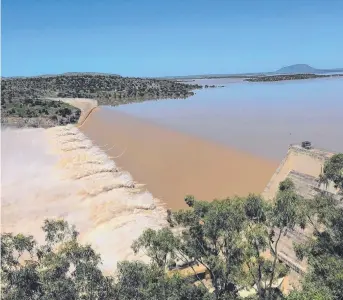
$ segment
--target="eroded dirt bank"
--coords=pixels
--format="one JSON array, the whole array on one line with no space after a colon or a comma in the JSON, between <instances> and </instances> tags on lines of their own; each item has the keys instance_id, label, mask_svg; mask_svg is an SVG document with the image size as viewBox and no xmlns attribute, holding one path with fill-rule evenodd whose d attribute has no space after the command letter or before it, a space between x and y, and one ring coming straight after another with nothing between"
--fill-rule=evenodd
<instances>
[{"instance_id":1,"label":"eroded dirt bank","mask_svg":"<svg viewBox=\"0 0 343 300\"><path fill-rule=\"evenodd\" d=\"M82 243L89 243L100 253L104 263L102 268L109 273L115 269L118 261L129 259L146 258L134 256L130 247L134 239L138 238L145 228L158 228L165 225L165 208L145 189L135 183L129 173L119 170L113 161L109 158L74 126L65 126L48 129L10 129L2 130L2 153L1 166L2 170L1 199L2 232L8 232L32 234L39 240L43 239L40 228L45 218L63 218L75 225L80 232L80 238Z\"/></svg>"},{"instance_id":2,"label":"eroded dirt bank","mask_svg":"<svg viewBox=\"0 0 343 300\"><path fill-rule=\"evenodd\" d=\"M114 110L101 107L92 112L80 129L107 153L110 157L114 157L117 164L124 169L130 172L135 180L146 184L150 192L172 209L177 209L185 207L184 198L185 194L194 194L198 199L209 200L236 195L246 195L250 193L261 193L264 189L277 167L278 163L244 153L236 150L172 131L145 121Z\"/></svg>"}]
</instances>

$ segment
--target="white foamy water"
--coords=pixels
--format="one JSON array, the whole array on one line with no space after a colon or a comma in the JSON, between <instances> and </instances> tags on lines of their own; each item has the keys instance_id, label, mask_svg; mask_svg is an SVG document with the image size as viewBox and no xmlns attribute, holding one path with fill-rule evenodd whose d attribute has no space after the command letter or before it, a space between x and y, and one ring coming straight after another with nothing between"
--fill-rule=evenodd
<instances>
[{"instance_id":1,"label":"white foamy water","mask_svg":"<svg viewBox=\"0 0 343 300\"><path fill-rule=\"evenodd\" d=\"M89 140L76 128L71 126L46 129L24 129L18 130L10 129L2 130L1 165L2 172L1 189L1 200L2 232L8 232L32 234L41 242L43 237L40 229L45 218L62 218L75 225L80 233L80 240L84 243L89 243L101 254L103 261L103 271L110 272L115 270L118 261L129 259L138 259L147 260L142 256L135 256L130 247L134 239L138 238L145 228L159 228L165 225L165 208L147 191L143 187L136 184L128 173L118 169L113 161Z\"/></svg>"}]
</instances>

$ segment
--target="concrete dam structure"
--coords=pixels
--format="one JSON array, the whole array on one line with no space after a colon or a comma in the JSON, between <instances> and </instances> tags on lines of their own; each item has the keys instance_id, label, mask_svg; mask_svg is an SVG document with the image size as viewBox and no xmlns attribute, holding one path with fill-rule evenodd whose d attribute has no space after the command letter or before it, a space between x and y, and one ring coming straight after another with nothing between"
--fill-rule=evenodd
<instances>
[{"instance_id":1,"label":"concrete dam structure","mask_svg":"<svg viewBox=\"0 0 343 300\"><path fill-rule=\"evenodd\" d=\"M280 182L288 178L292 179L299 194L307 198L312 198L319 190L323 190L325 186L318 186L318 180L319 176L322 172L325 162L335 153L320 149L305 149L298 145L290 145L287 153L269 182L262 194L265 198L270 200L274 198L278 190ZM336 194L336 192L332 186L328 186L326 191Z\"/></svg>"},{"instance_id":2,"label":"concrete dam structure","mask_svg":"<svg viewBox=\"0 0 343 300\"><path fill-rule=\"evenodd\" d=\"M310 148L312 149L306 149L299 145L290 145L287 153L269 182L262 194L265 199L272 200L276 196L280 183L287 178L290 178L293 182L298 193L303 197L311 200L318 192L323 191L329 192L334 197L338 199L337 191L331 183L328 186L320 185L318 180L321 173L322 173L325 162L336 153L320 149ZM313 230L309 227L304 230L297 228L292 231L288 231L286 235L281 238L281 242L279 255L279 259L285 262L292 269L298 273L304 273L306 270L306 261L300 261L297 259L293 249L293 242L298 243L305 242L310 235L311 237Z\"/></svg>"}]
</instances>

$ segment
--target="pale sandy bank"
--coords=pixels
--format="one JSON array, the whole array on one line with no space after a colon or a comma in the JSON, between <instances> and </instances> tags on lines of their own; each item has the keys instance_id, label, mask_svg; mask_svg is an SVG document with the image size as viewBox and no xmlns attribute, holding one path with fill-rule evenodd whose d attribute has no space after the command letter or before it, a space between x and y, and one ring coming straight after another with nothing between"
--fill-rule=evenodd
<instances>
[{"instance_id":1,"label":"pale sandy bank","mask_svg":"<svg viewBox=\"0 0 343 300\"><path fill-rule=\"evenodd\" d=\"M30 129L14 130L8 129L2 131L2 149L1 166L2 170L1 199L2 232L21 232L34 235L38 240L42 238L40 228L45 218L64 218L72 224L75 224L80 233L81 242L91 244L101 255L104 263L103 270L109 272L114 270L118 261L128 259L137 259L130 248L133 240L137 238L145 228L158 228L165 225L165 208L144 188L136 185L129 173L119 170L113 161L109 158L74 126L67 126L48 129Z\"/></svg>"}]
</instances>

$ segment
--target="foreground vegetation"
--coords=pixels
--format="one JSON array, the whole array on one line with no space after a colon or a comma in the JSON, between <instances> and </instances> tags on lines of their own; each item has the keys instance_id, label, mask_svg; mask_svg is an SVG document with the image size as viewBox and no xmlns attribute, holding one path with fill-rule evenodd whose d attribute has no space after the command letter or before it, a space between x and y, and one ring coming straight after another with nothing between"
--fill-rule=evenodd
<instances>
[{"instance_id":1,"label":"foreground vegetation","mask_svg":"<svg viewBox=\"0 0 343 300\"><path fill-rule=\"evenodd\" d=\"M200 88L203 86L192 84L186 84L168 80L147 79L122 77L117 75L105 75L93 74L74 73L70 74L42 77L20 78L14 78L2 79L1 90L1 95L2 117L6 119L10 124L13 119L23 118L32 119L39 117L45 119L56 116L61 124L73 122L78 116L74 113L77 111L63 104L57 104L46 98L84 98L97 99L100 105L116 105L134 102L138 102L150 99L173 98L185 98L194 94L193 90ZM58 109L62 109L67 108L73 111L70 115L70 120L64 117L60 119L61 114L53 109L55 105L59 105Z\"/></svg>"},{"instance_id":2,"label":"foreground vegetation","mask_svg":"<svg viewBox=\"0 0 343 300\"><path fill-rule=\"evenodd\" d=\"M312 74L285 74L283 75L278 75L262 76L258 76L245 79L245 81L254 82L271 82L276 81L293 80L312 79L317 78L336 77L343 76L343 74L324 75Z\"/></svg>"},{"instance_id":3,"label":"foreground vegetation","mask_svg":"<svg viewBox=\"0 0 343 300\"><path fill-rule=\"evenodd\" d=\"M243 290L253 287L256 293L247 299L330 300L342 300L343 290L343 207L326 193L319 194L312 200L304 199L297 194L291 181L286 180L280 184L278 193L273 203L266 203L260 196L251 195L247 197L218 200L211 202L196 201L191 195L184 198L190 209L167 214L170 227L155 231L148 228L132 246L134 252L143 251L152 259L150 265L139 262L120 262L115 276L104 276L100 270L101 259L89 245L82 245L77 241L78 234L75 229L62 220L56 221L46 220L43 227L46 242L41 246L30 236L8 234L2 234L1 255L2 299L54 299L58 300L81 299L110 299L131 300L166 299L170 300L185 299L218 299L222 300L241 299ZM315 236L305 244L295 246L295 250L299 258L308 260L308 270L303 280L301 289L292 291L289 295L284 295L275 284L275 280L286 275L289 269L277 259L281 237L296 227L313 226ZM343 154L337 154L325 165L321 182L334 182L338 190L343 191ZM197 264L204 266L209 276L207 282L194 273L196 283L189 278L182 277L177 273L170 275L166 271L180 262L187 262L193 271Z\"/></svg>"}]
</instances>

